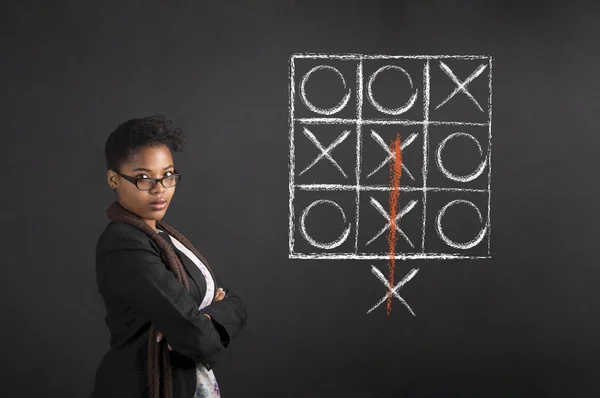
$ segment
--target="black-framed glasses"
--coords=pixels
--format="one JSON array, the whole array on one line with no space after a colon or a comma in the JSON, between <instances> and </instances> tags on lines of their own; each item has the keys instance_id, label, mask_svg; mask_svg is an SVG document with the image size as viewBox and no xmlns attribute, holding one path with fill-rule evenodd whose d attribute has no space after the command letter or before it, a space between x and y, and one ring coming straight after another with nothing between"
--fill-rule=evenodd
<instances>
[{"instance_id":1,"label":"black-framed glasses","mask_svg":"<svg viewBox=\"0 0 600 398\"><path fill-rule=\"evenodd\" d=\"M117 174L135 185L140 190L150 190L154 189L156 185L159 181L165 188L169 188L173 187L179 183L181 179L181 174L176 171L168 176L156 179L152 178L138 178L125 175L115 170Z\"/></svg>"}]
</instances>

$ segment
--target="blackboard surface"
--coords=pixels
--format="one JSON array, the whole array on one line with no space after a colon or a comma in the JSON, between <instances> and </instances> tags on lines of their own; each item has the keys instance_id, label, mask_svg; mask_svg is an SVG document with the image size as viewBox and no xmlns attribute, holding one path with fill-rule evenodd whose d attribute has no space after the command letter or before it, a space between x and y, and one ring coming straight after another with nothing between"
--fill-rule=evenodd
<instances>
[{"instance_id":1,"label":"blackboard surface","mask_svg":"<svg viewBox=\"0 0 600 398\"><path fill-rule=\"evenodd\" d=\"M14 2L2 12L2 98L4 182L2 296L3 396L88 396L96 368L108 345L103 306L94 281L95 242L108 221L104 212L115 196L107 186L103 149L106 138L116 125L132 117L164 112L188 133L188 146L173 158L185 177L164 220L186 235L244 300L249 313L247 326L215 370L224 397L590 397L598 395L600 315L596 248L598 209L596 198L598 88L598 7L581 2L516 3L496 2L462 2L288 1L257 2L59 1ZM385 303L367 313L387 292L372 267L388 278L386 232L367 246L368 240L387 223L374 202L387 211L390 189L360 193L360 232L355 239L356 191L299 189L293 201L295 252L318 253L312 259L290 256L290 124L295 142L294 184L356 184L356 124L303 123L292 118L333 117L356 119L357 91L364 90L362 119L394 117L423 122L424 60L430 63L430 120L467 121L474 125L429 125L427 184L475 190L429 192L425 213L421 191L402 188L423 186L424 125L374 124L362 128L362 179L387 157L383 146L399 136L405 146L399 199L401 209L414 200L414 208L401 218L400 227L415 246L399 235L397 253L462 253L471 258L398 258L395 262L395 284L413 270L419 270L397 291L414 314L394 296L389 315ZM297 113L290 116L290 92L311 69L327 63L345 77L345 87L332 68L319 68L306 82L306 95L319 110L333 107L350 91L348 106L335 115L321 115L304 106L298 90L294 95ZM295 54L426 56L419 59L363 59L363 84L356 83L356 62L304 57L291 81L290 66ZM463 202L447 210L442 221L448 237L463 243L475 238L482 225L490 224L479 245L466 249L449 248L436 232L435 214L451 200L470 200L481 213ZM332 242L350 225L349 239L334 249L315 248L302 238L299 222L303 209L318 200L328 200L306 215L306 228L317 241ZM489 165L472 182L449 181L436 162L436 152L445 138L457 132L466 133L445 142L440 153L447 171L466 177L492 152L491 182L488 187ZM382 108L400 109L417 89L415 106L398 115L381 114L368 98L369 77L390 63L402 68L412 79L412 87L399 69L383 69L372 84L372 94ZM330 153L345 175L326 156L299 175L322 152L303 130L307 128L325 149L348 128L349 134ZM381 258L327 258L321 253L353 251L356 244ZM371 176L374 185L391 184L388 164ZM435 108L485 63L486 67L442 106ZM488 141L490 68L492 72L492 139ZM475 59L436 59L434 55L483 56ZM332 203L337 203L347 215L345 222ZM423 241L423 213L428 218Z\"/></svg>"}]
</instances>

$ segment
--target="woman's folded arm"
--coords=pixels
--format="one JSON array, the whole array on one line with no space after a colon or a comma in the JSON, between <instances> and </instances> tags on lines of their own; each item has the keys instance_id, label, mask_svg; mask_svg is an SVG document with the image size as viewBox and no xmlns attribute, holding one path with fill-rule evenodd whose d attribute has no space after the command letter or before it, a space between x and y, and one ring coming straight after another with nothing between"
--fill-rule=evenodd
<instances>
[{"instance_id":1,"label":"woman's folded arm","mask_svg":"<svg viewBox=\"0 0 600 398\"><path fill-rule=\"evenodd\" d=\"M225 298L219 301L214 301L202 310L210 316L221 336L221 340L225 347L234 339L246 323L247 317L247 310L240 297L220 282L217 277L217 288L223 288L226 294ZM227 333L225 336L223 332Z\"/></svg>"},{"instance_id":2,"label":"woman's folded arm","mask_svg":"<svg viewBox=\"0 0 600 398\"><path fill-rule=\"evenodd\" d=\"M189 292L163 262L158 252L148 243L125 230L120 230L118 234L111 235L108 241L97 247L97 280L101 290L108 290L122 298L124 303L152 322L160 333L161 331L173 349L182 355L212 366L211 358L217 356L224 348L220 335L211 321L204 313L210 313L199 309Z\"/></svg>"}]
</instances>

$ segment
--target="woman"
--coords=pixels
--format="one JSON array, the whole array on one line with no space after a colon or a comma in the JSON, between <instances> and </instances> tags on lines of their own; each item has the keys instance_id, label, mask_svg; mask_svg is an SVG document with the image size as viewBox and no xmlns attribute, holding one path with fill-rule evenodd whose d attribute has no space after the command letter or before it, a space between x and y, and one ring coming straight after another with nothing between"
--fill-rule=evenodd
<instances>
[{"instance_id":1,"label":"woman","mask_svg":"<svg viewBox=\"0 0 600 398\"><path fill-rule=\"evenodd\" d=\"M174 195L176 186L181 180L181 174L175 169L171 151L183 151L184 133L163 116L156 115L127 121L119 126L108 138L105 148L108 184L116 193L117 200L105 210L110 220L96 245L96 275L98 288L107 310L105 321L110 332L110 348L103 358L97 372L91 398L139 397L172 398L220 397L219 388L212 369L219 357L246 323L246 309L240 298L218 280L207 262L187 239L162 220Z\"/></svg>"}]
</instances>

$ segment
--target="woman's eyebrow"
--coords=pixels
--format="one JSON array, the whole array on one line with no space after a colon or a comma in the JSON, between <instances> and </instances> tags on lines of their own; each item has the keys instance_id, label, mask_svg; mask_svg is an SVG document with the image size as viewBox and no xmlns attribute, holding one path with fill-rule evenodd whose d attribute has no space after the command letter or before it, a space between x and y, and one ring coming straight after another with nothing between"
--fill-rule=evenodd
<instances>
[{"instance_id":1,"label":"woman's eyebrow","mask_svg":"<svg viewBox=\"0 0 600 398\"><path fill-rule=\"evenodd\" d=\"M139 171L144 171L151 172L151 170L144 168L137 168L133 170L132 171L132 172ZM162 170L167 170L167 169L175 166L172 165L170 165L166 167Z\"/></svg>"}]
</instances>

